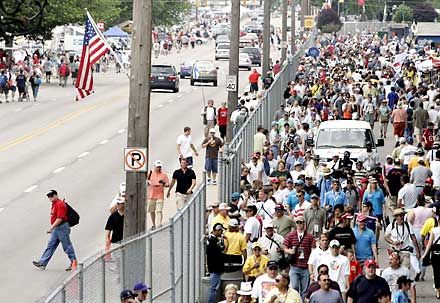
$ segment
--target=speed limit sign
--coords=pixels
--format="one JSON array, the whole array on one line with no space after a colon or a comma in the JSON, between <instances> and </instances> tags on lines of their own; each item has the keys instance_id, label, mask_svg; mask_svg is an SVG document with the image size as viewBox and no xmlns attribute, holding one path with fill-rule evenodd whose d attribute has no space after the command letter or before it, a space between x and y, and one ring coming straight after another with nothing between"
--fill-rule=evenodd
<instances>
[{"instance_id":1,"label":"speed limit sign","mask_svg":"<svg viewBox=\"0 0 440 303\"><path fill-rule=\"evenodd\" d=\"M230 75L226 76L226 85L227 91L236 91L237 89L237 79L236 75Z\"/></svg>"}]
</instances>

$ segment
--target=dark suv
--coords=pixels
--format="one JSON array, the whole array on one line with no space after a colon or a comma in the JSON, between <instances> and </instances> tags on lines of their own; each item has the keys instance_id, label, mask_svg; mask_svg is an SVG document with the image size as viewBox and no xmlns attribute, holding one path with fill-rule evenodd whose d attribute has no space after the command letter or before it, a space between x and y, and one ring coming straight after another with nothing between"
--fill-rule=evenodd
<instances>
[{"instance_id":1,"label":"dark suv","mask_svg":"<svg viewBox=\"0 0 440 303\"><path fill-rule=\"evenodd\" d=\"M150 83L150 90L157 89L167 89L171 90L175 93L179 91L179 80L178 73L173 65L160 64L156 64L151 66Z\"/></svg>"},{"instance_id":2,"label":"dark suv","mask_svg":"<svg viewBox=\"0 0 440 303\"><path fill-rule=\"evenodd\" d=\"M261 53L259 48L255 47L245 47L241 49L240 48L240 52L245 53L247 53L249 56L253 65L255 64L256 65L261 66Z\"/></svg>"}]
</instances>

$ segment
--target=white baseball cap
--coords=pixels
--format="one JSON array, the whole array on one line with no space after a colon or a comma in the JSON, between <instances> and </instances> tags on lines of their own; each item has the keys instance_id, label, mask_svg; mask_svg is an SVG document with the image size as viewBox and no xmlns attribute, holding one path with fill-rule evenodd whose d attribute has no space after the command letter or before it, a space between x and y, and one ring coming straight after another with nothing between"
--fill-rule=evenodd
<instances>
[{"instance_id":1,"label":"white baseball cap","mask_svg":"<svg viewBox=\"0 0 440 303\"><path fill-rule=\"evenodd\" d=\"M215 128L210 128L209 133L215 133L216 132Z\"/></svg>"},{"instance_id":2,"label":"white baseball cap","mask_svg":"<svg viewBox=\"0 0 440 303\"><path fill-rule=\"evenodd\" d=\"M163 165L161 161L162 160L156 160L154 164L155 167L162 167Z\"/></svg>"}]
</instances>

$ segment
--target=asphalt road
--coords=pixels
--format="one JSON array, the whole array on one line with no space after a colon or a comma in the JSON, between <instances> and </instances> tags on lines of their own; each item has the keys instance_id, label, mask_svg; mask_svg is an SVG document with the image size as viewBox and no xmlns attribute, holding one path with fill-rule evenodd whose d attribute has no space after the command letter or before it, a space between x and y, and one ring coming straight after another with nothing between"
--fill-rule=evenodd
<instances>
[{"instance_id":1,"label":"asphalt road","mask_svg":"<svg viewBox=\"0 0 440 303\"><path fill-rule=\"evenodd\" d=\"M81 223L72 230L71 236L79 261L84 260L104 246L104 225L109 214L108 209L109 203L118 191L120 182L125 180L123 161L123 149L126 145L126 131L128 112L128 79L124 75L111 72L95 76L95 93L84 101L74 102L75 91L72 86L61 88L57 83L42 86L38 103L12 103L0 105L0 182L2 191L0 199L0 236L3 240L0 246L1 265L0 280L0 302L10 299L12 294L19 296L21 302L31 302L45 295L66 276L65 269L69 262L60 246L45 271L35 268L31 262L38 259L46 246L48 238L46 231L49 226L50 203L44 194L50 189L57 189L61 197L71 203L81 216ZM178 167L175 145L176 137L182 133L184 126L191 126L193 140L199 150L203 134L202 120L200 113L204 105L204 99L213 98L217 107L227 96L225 82L228 69L228 61L218 61L219 70L218 87L213 87L209 84L190 87L188 79L180 81L180 93L156 92L151 93L150 147L150 163L159 158L164 164L164 170L170 173ZM214 59L214 47L212 42L192 50L188 49L153 61L178 65L182 60ZM239 77L241 92L247 85L248 71L242 71ZM165 216L170 216L176 211L171 200L165 207ZM203 153L194 162L199 177L203 164Z\"/></svg>"}]
</instances>

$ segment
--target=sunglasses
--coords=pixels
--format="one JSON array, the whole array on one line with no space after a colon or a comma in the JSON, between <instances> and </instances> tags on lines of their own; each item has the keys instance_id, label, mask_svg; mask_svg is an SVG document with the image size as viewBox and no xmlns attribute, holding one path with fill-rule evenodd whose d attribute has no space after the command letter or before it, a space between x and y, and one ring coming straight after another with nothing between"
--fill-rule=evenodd
<instances>
[{"instance_id":1,"label":"sunglasses","mask_svg":"<svg viewBox=\"0 0 440 303\"><path fill-rule=\"evenodd\" d=\"M275 279L276 283L279 283L280 281L280 279Z\"/></svg>"},{"instance_id":2,"label":"sunglasses","mask_svg":"<svg viewBox=\"0 0 440 303\"><path fill-rule=\"evenodd\" d=\"M320 281L325 282L329 282L331 280L329 279L323 279Z\"/></svg>"},{"instance_id":3,"label":"sunglasses","mask_svg":"<svg viewBox=\"0 0 440 303\"><path fill-rule=\"evenodd\" d=\"M299 224L303 224L305 222L303 221L297 221L294 223Z\"/></svg>"},{"instance_id":4,"label":"sunglasses","mask_svg":"<svg viewBox=\"0 0 440 303\"><path fill-rule=\"evenodd\" d=\"M320 271L319 274L328 274L328 272L326 271Z\"/></svg>"}]
</instances>

